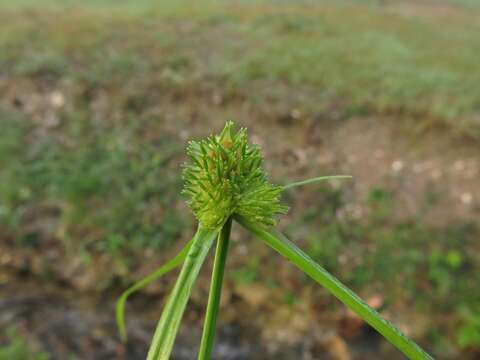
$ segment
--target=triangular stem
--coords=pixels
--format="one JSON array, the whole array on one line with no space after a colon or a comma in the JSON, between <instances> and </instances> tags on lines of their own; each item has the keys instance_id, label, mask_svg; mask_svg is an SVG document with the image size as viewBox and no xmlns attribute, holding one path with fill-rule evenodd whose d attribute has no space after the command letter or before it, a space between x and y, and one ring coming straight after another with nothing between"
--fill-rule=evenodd
<instances>
[{"instance_id":1,"label":"triangular stem","mask_svg":"<svg viewBox=\"0 0 480 360\"><path fill-rule=\"evenodd\" d=\"M182 317L191 292L192 287L209 250L215 239L218 232L205 229L200 225L191 245L179 276L164 308L153 337L148 354L147 360L168 360L170 356L180 323Z\"/></svg>"},{"instance_id":2,"label":"triangular stem","mask_svg":"<svg viewBox=\"0 0 480 360\"><path fill-rule=\"evenodd\" d=\"M218 236L210 288L208 301L200 347L198 358L200 360L210 360L215 338L216 321L218 314L221 296L222 285L226 260L228 251L232 220L230 217L222 228Z\"/></svg>"}]
</instances>

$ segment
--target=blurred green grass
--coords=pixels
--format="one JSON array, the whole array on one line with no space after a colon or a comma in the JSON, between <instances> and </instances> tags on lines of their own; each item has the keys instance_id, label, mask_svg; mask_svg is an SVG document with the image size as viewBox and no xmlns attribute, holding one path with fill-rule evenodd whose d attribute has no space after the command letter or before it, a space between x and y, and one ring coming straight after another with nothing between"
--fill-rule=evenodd
<instances>
[{"instance_id":1,"label":"blurred green grass","mask_svg":"<svg viewBox=\"0 0 480 360\"><path fill-rule=\"evenodd\" d=\"M48 360L49 358L48 354L41 352L33 351L27 342L25 338L13 329L8 329L6 336L7 340L6 344L0 344L0 360Z\"/></svg>"},{"instance_id":2,"label":"blurred green grass","mask_svg":"<svg viewBox=\"0 0 480 360\"><path fill-rule=\"evenodd\" d=\"M43 236L51 236L64 240L66 246L74 244L76 249L85 247L95 250L103 250L116 254L121 247L127 245L130 249L166 245L179 236L180 229L190 226L187 218L179 214L179 210L173 206L178 200L181 184L177 168L171 169L172 163L183 152L182 144L165 135L146 141L142 134L148 124L137 120L116 127L103 129L92 129L90 123L80 115L71 119L71 127L63 127L61 136L46 136L41 140L24 124L28 122L17 115L0 112L2 120L2 135L0 139L0 192L2 200L0 219L19 235L17 239L21 243L33 245ZM51 220L58 222L55 226L42 226Z\"/></svg>"},{"instance_id":3,"label":"blurred green grass","mask_svg":"<svg viewBox=\"0 0 480 360\"><path fill-rule=\"evenodd\" d=\"M460 8L448 15L434 15L403 16L379 6L369 6L347 3L343 6L334 6L327 2L319 5L266 2L256 3L206 1L194 6L184 2L165 2L155 5L149 1L137 3L125 2L112 7L108 1L94 1L77 5L63 1L51 1L52 8L29 12L13 10L5 11L2 21L4 30L0 43L0 66L13 74L26 75L44 72L87 80L97 85L126 81L156 71L166 63L180 61L184 66L179 69L173 66L169 75L173 83L186 83L190 86L206 81L215 82L225 88L248 94L250 86L274 88L287 86L299 92L307 91L316 92L315 102L306 102L316 109L324 109L339 103L344 114L399 114L412 117L421 129L425 123L446 125L457 132L479 138L480 114L479 68L476 54L480 52L479 27L476 15ZM268 99L269 93L254 93L258 102ZM66 9L73 11L68 18L61 16ZM31 9L39 8L27 1L25 7ZM139 87L138 92L147 94L147 89ZM61 3L63 7L52 6Z\"/></svg>"}]
</instances>

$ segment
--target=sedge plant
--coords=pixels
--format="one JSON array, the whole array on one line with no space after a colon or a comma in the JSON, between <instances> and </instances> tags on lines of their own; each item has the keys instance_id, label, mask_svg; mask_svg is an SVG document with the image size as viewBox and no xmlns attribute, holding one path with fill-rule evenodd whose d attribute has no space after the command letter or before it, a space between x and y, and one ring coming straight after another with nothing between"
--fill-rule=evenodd
<instances>
[{"instance_id":1,"label":"sedge plant","mask_svg":"<svg viewBox=\"0 0 480 360\"><path fill-rule=\"evenodd\" d=\"M258 147L248 143L246 128L235 131L233 122L227 122L220 134L211 136L203 140L189 142L187 149L190 162L185 165L183 173L184 187L183 193L188 197L188 204L198 221L197 233L176 256L158 269L125 291L118 300L116 310L117 321L121 337L126 341L126 327L124 317L125 304L128 297L164 274L183 264L177 280L167 300L155 331L146 360L164 360L169 359L183 314L194 283L208 253L216 239L216 247L210 288L198 356L198 360L210 360L214 344L216 320L218 316L222 284L229 244L230 230L234 220L322 286L369 324L410 359L432 359L428 354L370 307L349 289L278 231L274 229L277 215L286 213L288 208L281 204L280 198L283 191L295 187L335 178L349 178L349 176L325 176L281 186L270 183L263 169L263 159Z\"/></svg>"}]
</instances>

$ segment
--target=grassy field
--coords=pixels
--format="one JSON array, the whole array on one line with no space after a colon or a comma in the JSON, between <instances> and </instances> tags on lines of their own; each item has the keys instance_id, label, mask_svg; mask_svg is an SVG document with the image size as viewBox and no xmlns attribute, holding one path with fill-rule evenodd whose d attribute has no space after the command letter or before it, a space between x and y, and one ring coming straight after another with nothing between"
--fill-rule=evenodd
<instances>
[{"instance_id":1,"label":"grassy field","mask_svg":"<svg viewBox=\"0 0 480 360\"><path fill-rule=\"evenodd\" d=\"M246 1L156 2L68 1L0 1L0 236L15 248L44 254L52 243L66 253L64 264L77 257L89 265L99 257L108 270L94 281L100 290L111 287L120 275L127 284L143 272L142 263L157 264L174 242L191 235L193 222L179 194L182 185L180 175L185 143L189 138L203 136L217 130L226 119L234 119L253 128L254 136L263 135L269 169L275 181L340 170L335 166L282 171L285 155L295 147L310 123L327 130L361 118L375 118L381 126L403 129L397 135L415 143L426 134L437 133L460 142L477 144L480 139L480 13L475 1L359 1ZM367 215L360 218L344 214L353 196L351 187L325 186L285 196L292 205L292 222L282 225L287 232L301 235L302 243L318 261L366 297L381 293L387 311L407 319L412 308L420 317L411 333L437 354L475 356L480 348L478 226L469 217L453 216L441 226L430 226L423 217L426 208L435 207L436 196L433 191L416 200L414 215L397 218L403 194L394 181L378 184L367 183L360 202ZM303 301L299 286L312 289L303 278L273 281L279 261L251 242L255 251L248 261L239 254L228 279L236 286L267 280L272 288L286 288L285 303L294 304ZM42 265L42 276L53 276L48 264ZM475 146L468 156L479 158Z\"/></svg>"},{"instance_id":2,"label":"grassy field","mask_svg":"<svg viewBox=\"0 0 480 360\"><path fill-rule=\"evenodd\" d=\"M23 360L27 359L36 360L48 360L49 358L46 353L32 351L29 346L25 339L18 335L18 333L14 331L8 331L8 345L0 346L0 360Z\"/></svg>"},{"instance_id":3,"label":"grassy field","mask_svg":"<svg viewBox=\"0 0 480 360\"><path fill-rule=\"evenodd\" d=\"M145 78L138 74L155 73L166 78L168 86L200 88L207 83L221 84L222 88L245 95L254 94L254 101L265 101L273 98L283 102L281 90L286 87L300 93L322 92L313 102L307 97L301 105L319 111L335 106L347 115L371 113L398 113L413 118L420 129L427 123L448 124L453 130L473 136L479 137L479 115L478 64L476 55L479 51L478 32L478 13L455 7L446 11L425 10L413 16L407 16L388 7L351 4L335 6L328 2L314 6L307 2L297 3L207 2L194 6L173 2L156 6L147 1L135 7L129 2L113 8L105 2L92 2L95 6L72 6L68 19L60 15L68 5L57 7L52 3L40 12L19 11L17 7L3 14L4 35L0 44L3 49L0 64L13 74L26 75L44 72L65 76L97 86L135 83L136 93L148 95L148 86L159 79ZM253 85L256 91L249 91Z\"/></svg>"}]
</instances>

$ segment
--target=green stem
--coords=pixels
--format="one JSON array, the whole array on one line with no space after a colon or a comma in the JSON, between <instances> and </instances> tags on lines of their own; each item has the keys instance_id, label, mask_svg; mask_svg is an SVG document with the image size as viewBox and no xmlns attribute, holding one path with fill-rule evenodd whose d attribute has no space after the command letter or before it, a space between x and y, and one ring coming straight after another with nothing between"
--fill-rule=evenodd
<instances>
[{"instance_id":1,"label":"green stem","mask_svg":"<svg viewBox=\"0 0 480 360\"><path fill-rule=\"evenodd\" d=\"M218 238L212 275L208 301L203 331L198 358L200 360L210 360L215 337L215 333L216 321L218 314L221 296L222 285L226 260L228 251L229 242L232 220L230 217L220 231Z\"/></svg>"},{"instance_id":2,"label":"green stem","mask_svg":"<svg viewBox=\"0 0 480 360\"><path fill-rule=\"evenodd\" d=\"M317 177L301 181L288 184L283 186L283 189L286 190L295 187L312 184L323 181L328 180L339 179L343 179L352 178L352 176L348 175L335 175L333 176L325 176Z\"/></svg>"},{"instance_id":3,"label":"green stem","mask_svg":"<svg viewBox=\"0 0 480 360\"><path fill-rule=\"evenodd\" d=\"M129 296L148 285L163 275L174 269L182 263L186 257L187 254L193 241L192 238L176 256L160 267L133 285L123 292L117 301L116 308L116 319L121 339L125 342L127 341L127 336L125 320L125 305Z\"/></svg>"},{"instance_id":4,"label":"green stem","mask_svg":"<svg viewBox=\"0 0 480 360\"><path fill-rule=\"evenodd\" d=\"M356 313L402 352L410 359L415 360L431 360L432 358L416 344L408 338L393 325L379 315L375 310L371 308L349 289L323 268L315 262L306 254L279 232L267 230L256 225L243 218L236 216L235 219L243 226L279 253L290 261L301 270L332 293L338 299Z\"/></svg>"},{"instance_id":5,"label":"green stem","mask_svg":"<svg viewBox=\"0 0 480 360\"><path fill-rule=\"evenodd\" d=\"M167 360L169 359L180 323L182 317L194 283L198 275L200 269L214 241L217 231L213 231L205 229L199 226L192 243L176 283L167 301L158 324L148 353L147 360Z\"/></svg>"}]
</instances>

